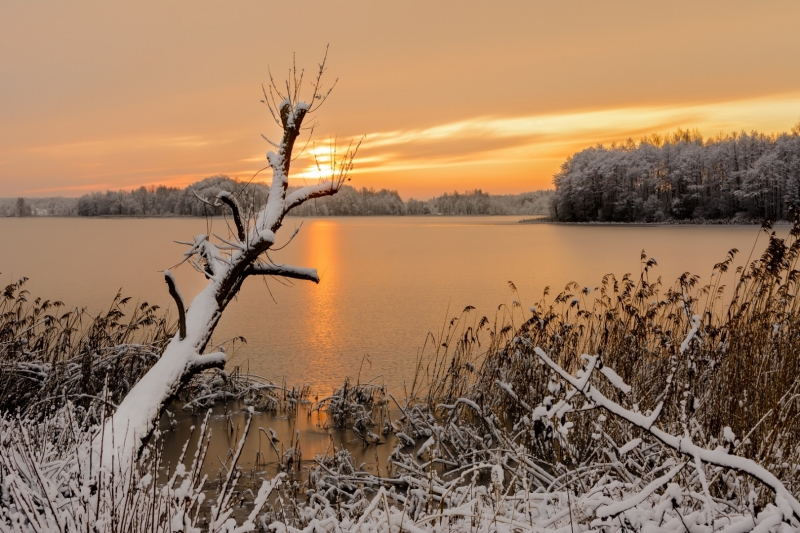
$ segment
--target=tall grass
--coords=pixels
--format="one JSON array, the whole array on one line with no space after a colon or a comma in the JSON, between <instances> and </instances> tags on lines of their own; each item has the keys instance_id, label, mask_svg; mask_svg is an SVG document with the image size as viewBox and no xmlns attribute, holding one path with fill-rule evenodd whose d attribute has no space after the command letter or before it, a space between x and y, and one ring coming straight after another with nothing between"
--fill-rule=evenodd
<instances>
[{"instance_id":1,"label":"tall grass","mask_svg":"<svg viewBox=\"0 0 800 533\"><path fill-rule=\"evenodd\" d=\"M117 294L107 310L92 316L83 309L66 309L62 302L36 298L31 301L29 292L24 288L27 278L23 278L17 282L7 285L0 296L0 410L20 413L25 416L46 413L51 406L62 405L67 398L84 407L97 400L104 386L108 386L109 396L105 401L116 404L159 357L175 328L165 315L159 313L159 307L144 302L132 307L130 300ZM124 309L128 306L134 309L126 316Z\"/></svg>"},{"instance_id":2,"label":"tall grass","mask_svg":"<svg viewBox=\"0 0 800 533\"><path fill-rule=\"evenodd\" d=\"M572 374L582 371L582 354L599 355L603 365L631 388L626 392L604 382L596 385L618 403L641 413L651 413L661 401L665 403L657 424L669 433L688 436L711 447L726 444L726 435L735 435L729 451L763 464L797 494L800 488L800 318L798 256L800 252L800 221L797 216L785 240L767 223L761 228L767 241L764 253L731 272L738 250L732 250L713 269L709 282L701 285L699 277L685 272L672 286L665 286L657 275L657 262L642 252L640 275L618 278L609 273L594 290L571 283L553 297L546 289L542 298L527 310L523 308L512 282L513 305L500 308L494 321L477 318L470 307L446 324L437 337L432 335L420 360L411 403L444 416L443 427L451 420L466 421L477 429L444 439L454 457L488 457L498 445L524 445L550 473L564 472L603 458L606 437L620 446L641 435L636 430L606 419L608 415L596 409L570 413L551 423L532 414L536 406L554 405L567 394L564 384L533 352L537 346Z\"/></svg>"}]
</instances>

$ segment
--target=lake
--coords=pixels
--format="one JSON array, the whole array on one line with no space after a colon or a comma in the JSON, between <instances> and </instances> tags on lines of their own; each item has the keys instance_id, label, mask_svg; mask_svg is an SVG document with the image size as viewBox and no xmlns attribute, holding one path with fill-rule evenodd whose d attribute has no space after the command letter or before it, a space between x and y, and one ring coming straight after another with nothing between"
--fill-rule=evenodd
<instances>
[{"instance_id":1,"label":"lake","mask_svg":"<svg viewBox=\"0 0 800 533\"><path fill-rule=\"evenodd\" d=\"M251 278L225 313L214 337L216 343L240 334L248 341L230 361L277 382L310 385L316 394L325 394L340 385L346 376L382 380L393 390L401 390L403 382L412 379L416 357L429 331L439 330L448 318L459 315L468 304L476 307L477 316L494 317L499 305L515 300L507 281L514 281L525 309L540 298L546 285L556 294L569 280L593 289L605 273L639 273L641 249L658 260L657 274L669 285L687 270L708 279L713 264L724 259L729 248L739 248L738 264L744 264L760 232L756 226L662 226L518 224L520 217L357 217L349 218L288 218L277 245L285 244L295 226L303 226L294 240L271 257L277 262L316 267L323 278L319 284ZM212 232L228 234L224 219L166 219L0 218L0 281L4 284L27 275L31 294L96 311L108 306L118 289L134 299L173 308L161 271L179 264L184 248L173 240L191 241L193 235ZM187 302L204 286L204 277L185 263L174 271Z\"/></svg>"}]
</instances>

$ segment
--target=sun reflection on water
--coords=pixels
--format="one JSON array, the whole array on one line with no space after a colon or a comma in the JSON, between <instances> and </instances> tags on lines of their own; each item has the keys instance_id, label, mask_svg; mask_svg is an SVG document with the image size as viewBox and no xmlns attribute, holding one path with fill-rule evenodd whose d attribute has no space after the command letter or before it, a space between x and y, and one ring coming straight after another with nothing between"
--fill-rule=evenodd
<instances>
[{"instance_id":1,"label":"sun reflection on water","mask_svg":"<svg viewBox=\"0 0 800 533\"><path fill-rule=\"evenodd\" d=\"M311 342L317 354L325 354L309 362L314 366L310 373L322 376L339 374L341 363L337 348L342 316L337 311L337 299L341 268L341 261L339 255L339 238L340 226L329 221L314 221L307 229L308 244L305 248L306 254L304 264L314 265L318 270L321 279L319 284L309 289L309 306L305 314L306 322L303 330L311 333Z\"/></svg>"}]
</instances>

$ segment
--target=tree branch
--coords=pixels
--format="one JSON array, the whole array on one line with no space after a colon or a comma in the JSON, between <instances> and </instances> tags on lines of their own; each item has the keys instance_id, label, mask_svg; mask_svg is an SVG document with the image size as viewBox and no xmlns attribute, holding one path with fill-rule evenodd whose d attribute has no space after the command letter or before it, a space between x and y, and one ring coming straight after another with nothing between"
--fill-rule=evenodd
<instances>
[{"instance_id":1,"label":"tree branch","mask_svg":"<svg viewBox=\"0 0 800 533\"><path fill-rule=\"evenodd\" d=\"M95 438L93 453L99 456L98 467L119 468L130 461L152 431L169 398L194 374L206 368L224 366L225 359L222 353L202 355L227 305L236 295L247 277L251 275L267 275L320 282L316 269L260 262L259 258L275 244L275 237L288 210L310 199L335 194L351 170L355 151L350 151L340 164L334 166L330 181L301 189L287 197L290 165L294 145L311 106L297 99L301 79L295 80L295 90L282 97L270 75L270 90L267 102L283 127L283 135L276 152L268 152L267 157L273 172L267 204L258 208L252 202L243 214L235 198L228 192L219 193L212 203L196 194L206 204L219 208L223 203L231 208L240 244L219 239L229 247L230 254L222 254L219 248L209 243L207 234L197 237L185 255L187 259L198 253L206 264L195 263L209 279L208 285L193 299L191 307L186 306L171 273L165 270L165 279L178 309L180 330L170 342L159 360L128 393L113 416L104 423L104 430ZM114 434L128 436L126 443L114 442ZM283 99L278 105L272 100L273 92ZM318 82L315 88L315 98L320 87Z\"/></svg>"},{"instance_id":2,"label":"tree branch","mask_svg":"<svg viewBox=\"0 0 800 533\"><path fill-rule=\"evenodd\" d=\"M239 241L243 243L245 242L245 229L241 218L240 209L238 203L230 193L226 191L220 191L217 196L218 199L227 205L231 209L237 230Z\"/></svg>"},{"instance_id":3,"label":"tree branch","mask_svg":"<svg viewBox=\"0 0 800 533\"><path fill-rule=\"evenodd\" d=\"M165 270L164 273L165 280L168 286L170 295L172 296L175 301L178 312L179 324L179 330L180 340L185 339L186 335L186 327L185 304L182 295L178 289L173 275L169 270Z\"/></svg>"},{"instance_id":4,"label":"tree branch","mask_svg":"<svg viewBox=\"0 0 800 533\"><path fill-rule=\"evenodd\" d=\"M333 182L326 180L316 184L303 187L293 192L287 196L284 209L284 213L288 213L291 209L300 205L306 201L326 196L330 196L336 193L339 189Z\"/></svg>"},{"instance_id":5,"label":"tree branch","mask_svg":"<svg viewBox=\"0 0 800 533\"><path fill-rule=\"evenodd\" d=\"M224 352L214 352L209 354L195 355L188 363L184 373L185 379L191 378L193 375L210 368L224 368L227 357Z\"/></svg>"},{"instance_id":6,"label":"tree branch","mask_svg":"<svg viewBox=\"0 0 800 533\"><path fill-rule=\"evenodd\" d=\"M298 267L287 265L279 265L265 264L263 265L251 265L246 271L246 275L262 275L279 276L301 280L312 281L319 284L319 277L316 269L312 268Z\"/></svg>"},{"instance_id":7,"label":"tree branch","mask_svg":"<svg viewBox=\"0 0 800 533\"><path fill-rule=\"evenodd\" d=\"M550 359L541 348L536 347L534 351L542 361L582 394L586 399L647 432L663 444L682 455L724 468L728 468L748 474L772 490L775 495L775 503L787 519L792 515L800 522L800 504L777 477L757 463L744 457L731 455L717 450L710 450L694 444L689 436L680 437L673 435L654 426L655 419L629 410L608 398L595 387L588 383L588 377L595 367L596 357L583 355L592 370L586 371L585 376L579 380L568 373L557 363Z\"/></svg>"}]
</instances>

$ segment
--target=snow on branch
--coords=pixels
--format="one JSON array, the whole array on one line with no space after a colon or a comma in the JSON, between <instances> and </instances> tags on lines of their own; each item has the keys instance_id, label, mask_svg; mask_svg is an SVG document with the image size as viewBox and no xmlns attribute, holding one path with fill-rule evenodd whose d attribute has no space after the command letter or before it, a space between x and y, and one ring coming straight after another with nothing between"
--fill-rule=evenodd
<instances>
[{"instance_id":1,"label":"snow on branch","mask_svg":"<svg viewBox=\"0 0 800 533\"><path fill-rule=\"evenodd\" d=\"M614 517L626 511L635 507L645 501L655 490L668 483L685 467L686 463L681 463L674 467L671 471L648 484L644 489L634 495L630 498L617 502L599 507L595 514L600 518Z\"/></svg>"},{"instance_id":2,"label":"snow on branch","mask_svg":"<svg viewBox=\"0 0 800 533\"><path fill-rule=\"evenodd\" d=\"M602 408L648 433L663 444L698 464L702 462L748 474L772 490L775 495L775 503L787 520L792 516L800 522L800 504L778 478L761 465L749 459L729 454L726 448L722 447L712 450L696 445L688 434L682 437L670 434L654 426L660 410L659 408L649 418L640 413L629 410L605 396L600 390L589 383L588 379L595 368L596 357L586 355L582 356L590 364L579 379L571 375L552 359L540 348L536 347L534 351L541 360L593 404Z\"/></svg>"},{"instance_id":3,"label":"snow on branch","mask_svg":"<svg viewBox=\"0 0 800 533\"><path fill-rule=\"evenodd\" d=\"M223 352L215 352L201 355L197 354L189 360L187 371L194 373L211 368L223 368L226 361L226 354Z\"/></svg>"},{"instance_id":4,"label":"snow on branch","mask_svg":"<svg viewBox=\"0 0 800 533\"><path fill-rule=\"evenodd\" d=\"M332 181L326 180L317 184L304 187L295 191L287 196L284 212L287 212L296 207L309 200L331 195L338 191L338 188Z\"/></svg>"},{"instance_id":5,"label":"snow on branch","mask_svg":"<svg viewBox=\"0 0 800 533\"><path fill-rule=\"evenodd\" d=\"M301 280L311 281L318 284L320 280L316 269L312 268L299 267L287 265L263 264L261 265L252 265L247 271L247 275L261 275L278 276Z\"/></svg>"}]
</instances>

